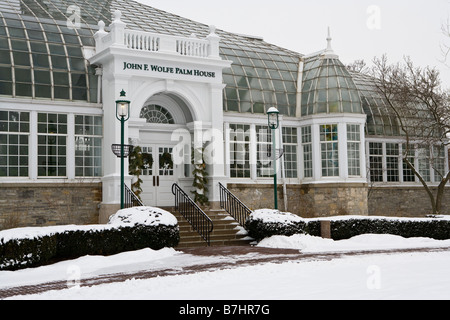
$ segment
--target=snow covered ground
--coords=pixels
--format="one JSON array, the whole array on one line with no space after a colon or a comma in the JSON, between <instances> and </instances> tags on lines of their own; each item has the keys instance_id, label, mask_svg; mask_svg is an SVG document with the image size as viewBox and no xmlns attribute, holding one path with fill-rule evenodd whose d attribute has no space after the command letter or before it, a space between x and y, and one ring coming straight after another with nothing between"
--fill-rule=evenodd
<instances>
[{"instance_id":1,"label":"snow covered ground","mask_svg":"<svg viewBox=\"0 0 450 320\"><path fill-rule=\"evenodd\" d=\"M450 299L450 251L436 252L377 254L358 256L350 255L328 261L312 260L292 261L279 264L270 263L185 275L178 275L159 277L146 280L130 280L120 283L100 285L92 287L77 287L77 280L90 278L106 274L163 268L178 268L195 263L222 263L226 257L222 256L196 256L171 249L156 251L146 249L107 257L85 257L34 269L21 270L13 272L0 271L0 290L10 287L29 285L61 280L67 281L68 289L29 296L15 296L10 299L77 299L88 300L107 299L186 300L283 300L318 299ZM450 241L440 241L423 238L405 239L397 236L385 235L363 235L347 240L335 241L304 235L297 235L290 237L282 237L278 236L263 240L258 246L297 249L304 253L343 252L361 250L450 247Z\"/></svg>"}]
</instances>

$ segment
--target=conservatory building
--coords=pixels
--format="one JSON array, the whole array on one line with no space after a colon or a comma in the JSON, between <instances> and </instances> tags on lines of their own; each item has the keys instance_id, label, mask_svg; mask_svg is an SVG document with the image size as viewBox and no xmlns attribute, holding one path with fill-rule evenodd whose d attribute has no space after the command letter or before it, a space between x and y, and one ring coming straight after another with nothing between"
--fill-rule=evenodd
<instances>
[{"instance_id":1,"label":"conservatory building","mask_svg":"<svg viewBox=\"0 0 450 320\"><path fill-rule=\"evenodd\" d=\"M112 145L120 144L123 134L126 144L140 149L148 161L140 168L141 198L146 206L173 207L172 185L177 184L190 195L194 188L193 163L206 163L208 196L211 206L218 205L221 183L251 209L273 207L273 157L277 158L278 194L280 209L308 217L339 215L404 215L423 216L431 211L421 184L402 161L403 136L397 121L369 78L348 70L333 50L331 35L324 42L324 49L313 54L301 54L271 44L258 37L231 33L129 0L80 0L70 3L53 0L4 0L0 5L0 229L16 223L21 226L105 222L120 206L121 160L112 153ZM418 144L410 157L430 184L440 182L440 172L448 169L448 153L444 146L425 150ZM115 101L124 99L131 102L123 132ZM279 111L279 125L273 136L268 124L267 111L273 106ZM128 187L138 179L125 171L125 182ZM432 165L425 153L434 155L436 165Z\"/></svg>"}]
</instances>

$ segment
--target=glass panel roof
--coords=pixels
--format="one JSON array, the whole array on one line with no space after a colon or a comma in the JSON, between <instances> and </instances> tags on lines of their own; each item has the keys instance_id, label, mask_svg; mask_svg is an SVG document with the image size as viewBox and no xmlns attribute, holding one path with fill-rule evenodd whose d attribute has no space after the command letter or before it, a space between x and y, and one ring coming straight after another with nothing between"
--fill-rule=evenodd
<instances>
[{"instance_id":1,"label":"glass panel roof","mask_svg":"<svg viewBox=\"0 0 450 320\"><path fill-rule=\"evenodd\" d=\"M364 111L367 116L366 134L371 135L394 136L401 136L401 130L399 124L393 111L389 106L386 100L383 99L372 79L359 73L352 72L353 79L359 90Z\"/></svg>"},{"instance_id":2,"label":"glass panel roof","mask_svg":"<svg viewBox=\"0 0 450 320\"><path fill-rule=\"evenodd\" d=\"M95 15L102 16L101 6L96 4L94 10L92 1L70 1L28 0L2 0L0 4L0 67L3 71L9 67L12 76L1 76L0 81L0 96L24 97L38 99L97 102L97 79L92 68L83 57L82 45L95 45L92 36L96 28L89 25L96 21ZM70 5L86 5L90 14L82 14L82 21L79 29L69 28L67 24L68 9Z\"/></svg>"},{"instance_id":3,"label":"glass panel roof","mask_svg":"<svg viewBox=\"0 0 450 320\"><path fill-rule=\"evenodd\" d=\"M324 113L356 113L361 114L363 111L361 102L357 87L353 81L352 77L339 59L319 54L305 59L303 78L302 99L301 112L302 116L306 116Z\"/></svg>"},{"instance_id":4,"label":"glass panel roof","mask_svg":"<svg viewBox=\"0 0 450 320\"><path fill-rule=\"evenodd\" d=\"M97 22L102 19L108 27L111 22L112 12L118 9L122 11L122 20L127 23L127 28L165 34L189 36L193 33L200 37L206 37L209 33L209 26L129 0L3 0L0 4L0 68L12 68L14 75L17 68L26 68L30 74L28 87L20 88L15 77L2 76L0 80L0 95L55 99L92 101L96 103L97 83L93 69L83 57L82 46L94 46L93 34L97 31ZM296 116L296 98L299 54L267 43L258 39L217 30L217 34L221 37L220 53L223 58L235 62L231 68L224 70L224 80L228 88L224 92L224 110L229 111L262 113L275 104L284 115ZM78 7L80 15L80 28L68 28L67 19L74 21L74 6ZM37 71L47 72L51 79L45 81L46 87L37 86L37 81L43 81L43 75L35 76ZM58 72L70 73L65 79ZM83 81L74 82L73 79L80 79L81 74Z\"/></svg>"},{"instance_id":5,"label":"glass panel roof","mask_svg":"<svg viewBox=\"0 0 450 320\"><path fill-rule=\"evenodd\" d=\"M0 96L23 97L38 99L97 102L97 78L94 70L84 57L83 46L95 46L93 35L97 30L97 22L102 19L107 26L111 23L112 13L118 9L122 11L122 18L129 29L174 35L190 36L193 32L199 37L206 37L209 33L209 26L130 0L1 0L0 5ZM297 115L297 85L299 62L302 55L265 42L261 39L217 30L217 34L221 37L220 53L223 59L234 61L233 65L224 71L224 111L263 114L272 106L276 106L283 115L293 117ZM337 58L323 56L319 54L305 59L302 88L301 115L305 116L323 113L366 113L368 117L367 134L374 135L395 136L401 134L396 120L370 80L358 74L350 73ZM80 9L80 25L75 28L68 27L67 20L73 20L74 7Z\"/></svg>"},{"instance_id":6,"label":"glass panel roof","mask_svg":"<svg viewBox=\"0 0 450 320\"><path fill-rule=\"evenodd\" d=\"M392 107L388 104L387 100L383 98L382 94L377 87L374 79L360 73L352 72L353 79L359 90L363 105L364 111L367 115L367 119L366 134L380 136L404 136L405 134ZM437 138L442 137L442 128L436 126L436 122L430 110L418 101L411 101L395 107L402 116L402 122L410 137L416 137Z\"/></svg>"}]
</instances>

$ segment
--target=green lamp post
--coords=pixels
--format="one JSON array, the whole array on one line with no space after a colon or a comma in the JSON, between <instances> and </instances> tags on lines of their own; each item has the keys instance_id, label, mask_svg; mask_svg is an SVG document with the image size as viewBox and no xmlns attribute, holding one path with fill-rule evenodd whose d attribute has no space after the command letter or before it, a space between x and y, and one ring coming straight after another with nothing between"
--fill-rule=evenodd
<instances>
[{"instance_id":1,"label":"green lamp post","mask_svg":"<svg viewBox=\"0 0 450 320\"><path fill-rule=\"evenodd\" d=\"M120 94L120 99L116 101L116 117L121 123L121 142L120 147L121 169L121 209L124 209L124 197L125 199L124 190L124 158L129 156L130 151L128 147L125 155L124 132L125 126L125 122L129 120L130 116L130 101L126 100L126 93L123 89Z\"/></svg>"},{"instance_id":2,"label":"green lamp post","mask_svg":"<svg viewBox=\"0 0 450 320\"><path fill-rule=\"evenodd\" d=\"M275 130L278 129L279 125L279 112L275 107L271 107L267 112L268 118L268 123L269 127L272 131L272 143L273 145L272 150L273 163L274 173L274 200L275 210L278 210L277 184L277 172L276 159L277 161L276 154L276 139Z\"/></svg>"}]
</instances>

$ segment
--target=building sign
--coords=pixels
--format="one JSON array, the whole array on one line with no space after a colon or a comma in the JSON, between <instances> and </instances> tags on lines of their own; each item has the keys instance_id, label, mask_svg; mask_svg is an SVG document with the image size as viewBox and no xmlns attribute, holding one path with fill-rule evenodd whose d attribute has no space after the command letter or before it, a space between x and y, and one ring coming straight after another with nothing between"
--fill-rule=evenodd
<instances>
[{"instance_id":1,"label":"building sign","mask_svg":"<svg viewBox=\"0 0 450 320\"><path fill-rule=\"evenodd\" d=\"M216 73L214 72L195 69L190 69L175 67L171 67L156 65L143 64L135 63L123 62L123 70L137 70L147 72L153 72L169 74L175 74L192 76L210 78L216 78Z\"/></svg>"}]
</instances>

